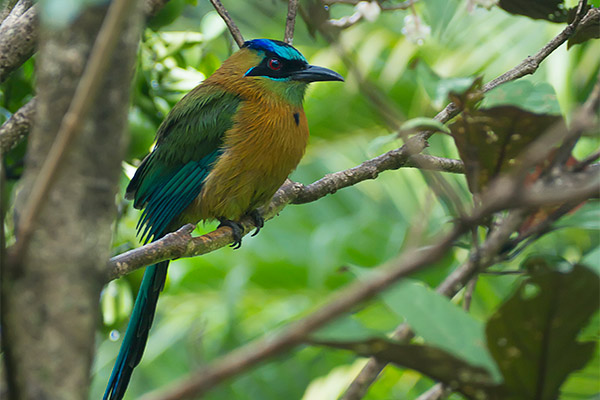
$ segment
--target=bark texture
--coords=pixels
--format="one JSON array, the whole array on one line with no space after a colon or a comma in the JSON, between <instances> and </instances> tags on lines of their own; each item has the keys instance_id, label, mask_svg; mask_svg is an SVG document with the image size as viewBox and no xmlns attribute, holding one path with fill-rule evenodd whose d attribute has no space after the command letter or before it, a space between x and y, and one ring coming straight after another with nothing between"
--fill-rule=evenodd
<instances>
[{"instance_id":1,"label":"bark texture","mask_svg":"<svg viewBox=\"0 0 600 400\"><path fill-rule=\"evenodd\" d=\"M68 151L47 198L35 220L35 229L27 250L21 259L3 269L2 289L2 331L10 399L87 399L96 327L99 321L99 299L106 261L110 255L111 225L115 215L115 196L124 146L123 132L126 126L130 90L141 23L141 6L128 19L102 85L103 90L77 138ZM83 12L71 25L59 30L41 29L37 84L36 122L30 138L23 183L16 201L17 214L26 201L32 185L52 144L84 69L107 8L93 7Z\"/></svg>"}]
</instances>

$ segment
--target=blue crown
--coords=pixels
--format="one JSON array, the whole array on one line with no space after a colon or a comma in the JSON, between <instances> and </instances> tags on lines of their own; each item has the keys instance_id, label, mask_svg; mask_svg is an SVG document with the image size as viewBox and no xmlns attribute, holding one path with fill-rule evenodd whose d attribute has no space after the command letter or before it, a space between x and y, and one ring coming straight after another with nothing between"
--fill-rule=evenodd
<instances>
[{"instance_id":1,"label":"blue crown","mask_svg":"<svg viewBox=\"0 0 600 400\"><path fill-rule=\"evenodd\" d=\"M301 61L306 62L306 60L302 54L297 50L293 47L281 41L268 39L253 39L255 40L246 41L242 47L246 47L252 49L256 51L262 51L266 53L272 53L282 58L290 60L297 60Z\"/></svg>"}]
</instances>

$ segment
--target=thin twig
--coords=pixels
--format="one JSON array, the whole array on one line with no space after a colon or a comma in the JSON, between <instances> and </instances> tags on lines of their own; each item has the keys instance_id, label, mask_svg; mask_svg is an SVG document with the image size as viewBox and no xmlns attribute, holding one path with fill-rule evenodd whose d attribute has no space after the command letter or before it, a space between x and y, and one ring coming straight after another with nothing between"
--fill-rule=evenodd
<instances>
[{"instance_id":1,"label":"thin twig","mask_svg":"<svg viewBox=\"0 0 600 400\"><path fill-rule=\"evenodd\" d=\"M599 159L600 159L600 150L598 150L593 153L589 155L572 167L572 171L577 172L579 172L583 170L591 165Z\"/></svg>"},{"instance_id":2,"label":"thin twig","mask_svg":"<svg viewBox=\"0 0 600 400\"><path fill-rule=\"evenodd\" d=\"M405 168L416 168L424 170L430 170L450 173L463 174L465 173L464 164L461 160L458 160L440 157L424 154L415 154L407 159L407 160L403 166Z\"/></svg>"},{"instance_id":3,"label":"thin twig","mask_svg":"<svg viewBox=\"0 0 600 400\"><path fill-rule=\"evenodd\" d=\"M293 44L293 40L295 24L296 16L298 5L298 0L288 0L288 11L286 19L285 33L284 38L284 42L291 45Z\"/></svg>"},{"instance_id":4,"label":"thin twig","mask_svg":"<svg viewBox=\"0 0 600 400\"><path fill-rule=\"evenodd\" d=\"M26 251L33 228L35 219L56 176L62 161L71 144L79 132L85 119L95 100L102 83L104 75L109 65L113 52L117 45L124 22L136 1L122 0L115 0L109 8L95 42L87 65L79 82L68 110L63 118L56 138L50 150L36 179L28 202L23 210L18 228L17 243L15 244L13 261L18 262Z\"/></svg>"},{"instance_id":5,"label":"thin twig","mask_svg":"<svg viewBox=\"0 0 600 400\"><path fill-rule=\"evenodd\" d=\"M229 14L227 10L223 5L220 0L210 0L218 14L219 14L226 24L231 34L240 49L244 45L244 40L242 35L239 29Z\"/></svg>"},{"instance_id":6,"label":"thin twig","mask_svg":"<svg viewBox=\"0 0 600 400\"><path fill-rule=\"evenodd\" d=\"M463 301L463 306L464 310L468 311L470 308L471 303L473 294L476 286L477 280L477 276L474 276L468 283L465 289L465 291Z\"/></svg>"}]
</instances>

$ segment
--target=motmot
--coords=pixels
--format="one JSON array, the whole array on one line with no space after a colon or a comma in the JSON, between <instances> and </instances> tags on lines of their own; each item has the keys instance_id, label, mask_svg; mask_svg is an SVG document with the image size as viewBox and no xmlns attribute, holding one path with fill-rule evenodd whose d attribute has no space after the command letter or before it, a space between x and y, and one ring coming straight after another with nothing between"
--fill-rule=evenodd
<instances>
[{"instance_id":1,"label":"motmot","mask_svg":"<svg viewBox=\"0 0 600 400\"><path fill-rule=\"evenodd\" d=\"M134 208L143 209L138 225L138 233L144 242L157 239L187 223L215 220L232 229L235 249L241 245L243 228L239 222L245 216L251 217L258 232L265 222L256 209L267 203L299 162L305 151L309 135L308 124L302 104L308 83L318 81L344 81L343 77L332 70L309 64L303 55L292 46L278 40L256 39L246 42L211 75L180 100L168 114L158 129L154 148L141 162L126 190L126 198L134 201ZM104 395L104 400L122 399L134 369L140 362L153 320L159 295L165 283L169 261L163 261L146 268L127 329Z\"/></svg>"}]
</instances>

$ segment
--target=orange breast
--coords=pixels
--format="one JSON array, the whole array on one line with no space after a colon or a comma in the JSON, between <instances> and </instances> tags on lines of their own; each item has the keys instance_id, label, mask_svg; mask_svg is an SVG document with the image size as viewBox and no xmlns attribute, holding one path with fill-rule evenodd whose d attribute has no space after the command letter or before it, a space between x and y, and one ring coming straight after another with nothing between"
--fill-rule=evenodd
<instances>
[{"instance_id":1,"label":"orange breast","mask_svg":"<svg viewBox=\"0 0 600 400\"><path fill-rule=\"evenodd\" d=\"M302 108L270 99L262 101L254 101L243 102L236 114L234 125L226 134L224 146L225 150L206 180L202 192L192 207L197 220L220 218L238 220L244 215L269 201L273 195L300 161L307 144L309 133L305 114Z\"/></svg>"}]
</instances>

